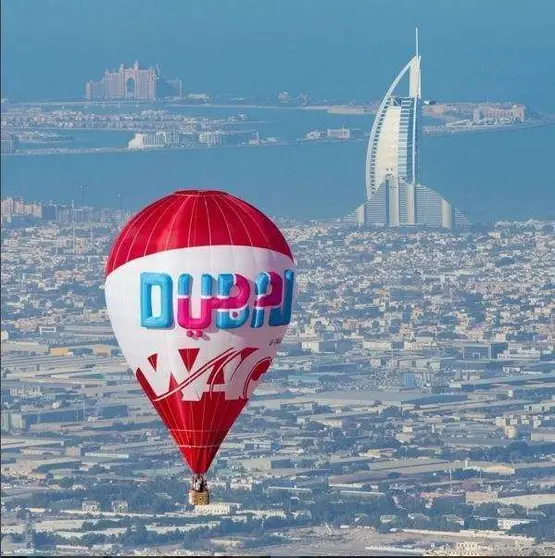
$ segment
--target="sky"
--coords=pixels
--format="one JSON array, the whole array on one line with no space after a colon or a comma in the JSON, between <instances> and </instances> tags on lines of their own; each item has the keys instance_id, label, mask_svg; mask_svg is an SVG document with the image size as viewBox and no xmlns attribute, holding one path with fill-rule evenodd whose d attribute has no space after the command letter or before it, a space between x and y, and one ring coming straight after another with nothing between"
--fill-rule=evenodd
<instances>
[{"instance_id":1,"label":"sky","mask_svg":"<svg viewBox=\"0 0 555 558\"><path fill-rule=\"evenodd\" d=\"M555 61L555 0L286 0L40 0L2 0L1 74L3 96L12 99L77 98L83 95L85 80L100 78L105 69L138 59L146 65L159 63L167 77L181 76L186 91L235 94L250 96L273 96L284 89L294 93L305 91L321 100L377 100L414 50L414 27L419 25L423 58L423 94L432 98L452 100L515 100L531 104L535 109L555 112Z\"/></svg>"}]
</instances>

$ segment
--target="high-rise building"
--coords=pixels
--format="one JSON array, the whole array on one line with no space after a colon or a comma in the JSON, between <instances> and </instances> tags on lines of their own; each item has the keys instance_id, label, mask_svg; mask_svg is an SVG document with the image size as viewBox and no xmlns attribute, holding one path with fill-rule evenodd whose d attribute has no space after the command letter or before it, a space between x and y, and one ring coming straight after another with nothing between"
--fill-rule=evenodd
<instances>
[{"instance_id":1,"label":"high-rise building","mask_svg":"<svg viewBox=\"0 0 555 558\"><path fill-rule=\"evenodd\" d=\"M416 30L416 53L397 76L389 88L379 107L370 133L366 161L366 202L357 208L346 220L361 225L394 226L423 225L450 228L468 223L467 219L437 192L419 183L420 167L420 150L422 102L421 58L418 46L418 30ZM399 84L408 73L409 89L407 97L396 94Z\"/></svg>"},{"instance_id":2,"label":"high-rise building","mask_svg":"<svg viewBox=\"0 0 555 558\"><path fill-rule=\"evenodd\" d=\"M43 217L42 210L42 204L38 202L26 202L20 197L7 197L1 199L1 220L3 224L12 222L14 217L23 217L27 216L40 219Z\"/></svg>"},{"instance_id":3,"label":"high-rise building","mask_svg":"<svg viewBox=\"0 0 555 558\"><path fill-rule=\"evenodd\" d=\"M24 532L24 538L25 548L28 550L33 550L35 547L35 528L31 513L27 510L26 516Z\"/></svg>"},{"instance_id":4,"label":"high-rise building","mask_svg":"<svg viewBox=\"0 0 555 558\"><path fill-rule=\"evenodd\" d=\"M118 70L107 70L100 81L88 81L85 86L85 95L88 100L128 99L139 100L153 100L166 97L182 97L182 83L180 79L168 80L164 78L158 66L145 69L141 69L137 60L132 67L127 68L122 63Z\"/></svg>"},{"instance_id":5,"label":"high-rise building","mask_svg":"<svg viewBox=\"0 0 555 558\"><path fill-rule=\"evenodd\" d=\"M20 149L20 144L18 136L14 134L6 134L2 133L1 138L1 154L12 154L17 153Z\"/></svg>"},{"instance_id":6,"label":"high-rise building","mask_svg":"<svg viewBox=\"0 0 555 558\"><path fill-rule=\"evenodd\" d=\"M178 146L181 142L181 135L180 131L171 130L167 131L159 131L151 133L136 133L134 137L128 142L128 149L145 149L157 147Z\"/></svg>"}]
</instances>

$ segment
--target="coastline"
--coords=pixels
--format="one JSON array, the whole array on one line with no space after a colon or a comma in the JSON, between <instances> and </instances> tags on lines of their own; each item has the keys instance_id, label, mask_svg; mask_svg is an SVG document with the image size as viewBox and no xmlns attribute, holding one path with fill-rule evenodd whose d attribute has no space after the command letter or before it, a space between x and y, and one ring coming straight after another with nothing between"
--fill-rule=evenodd
<instances>
[{"instance_id":1,"label":"coastline","mask_svg":"<svg viewBox=\"0 0 555 558\"><path fill-rule=\"evenodd\" d=\"M126 146L114 147L63 148L53 147L41 148L13 153L3 153L1 157L43 156L58 155L73 155L119 153L150 153L154 152L207 150L224 149L275 147L299 145L313 145L327 143L350 143L367 141L368 135L362 137L347 139L327 139L309 140L302 138L294 140L235 145L187 145L171 147L152 147L140 149L130 149ZM544 120L512 125L473 126L456 128L441 126L424 126L423 134L428 137L450 137L464 135L472 135L497 132L514 131L555 125L555 119ZM134 130L124 130L115 128L97 129L84 128L80 129L75 128L74 131L99 132L127 132L134 133Z\"/></svg>"}]
</instances>

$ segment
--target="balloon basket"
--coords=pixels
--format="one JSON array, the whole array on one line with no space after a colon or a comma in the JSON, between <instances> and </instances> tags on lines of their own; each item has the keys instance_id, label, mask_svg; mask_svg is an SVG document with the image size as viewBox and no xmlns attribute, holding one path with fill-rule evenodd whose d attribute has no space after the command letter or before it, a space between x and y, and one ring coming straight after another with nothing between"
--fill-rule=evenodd
<instances>
[{"instance_id":1,"label":"balloon basket","mask_svg":"<svg viewBox=\"0 0 555 558\"><path fill-rule=\"evenodd\" d=\"M197 490L191 489L189 492L189 504L195 506L199 506L208 505L210 502L209 493L207 489L201 490Z\"/></svg>"}]
</instances>

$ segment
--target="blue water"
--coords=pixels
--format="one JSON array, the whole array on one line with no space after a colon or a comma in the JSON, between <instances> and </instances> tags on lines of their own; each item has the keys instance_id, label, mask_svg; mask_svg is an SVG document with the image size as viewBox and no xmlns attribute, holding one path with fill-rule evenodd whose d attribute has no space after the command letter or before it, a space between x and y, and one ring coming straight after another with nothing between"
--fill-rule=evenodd
<instances>
[{"instance_id":1,"label":"blue water","mask_svg":"<svg viewBox=\"0 0 555 558\"><path fill-rule=\"evenodd\" d=\"M146 65L159 63L168 77L181 76L185 91L274 99L279 91L305 92L319 101L361 102L380 99L398 71L412 55L414 27L419 25L423 68L423 96L441 101L480 100L523 102L539 111L555 113L555 0L536 0L532 2L415 0L318 0L244 0L238 2L191 0L165 0L161 2L62 0L19 0L2 4L1 64L2 96L12 99L81 98L87 79L99 79L106 68L140 59ZM102 155L14 157L2 159L2 192L36 199L77 200L80 183L88 185L88 203L116 206L119 191L126 206L133 209L175 188L201 186L230 189L276 216L326 217L344 214L363 201L365 144L359 143ZM425 138L423 148L422 179L478 221L497 219L555 218L555 182L552 163L555 150L555 127L467 136ZM327 123L370 129L371 118L282 111L265 111L252 117L266 122L260 128L264 135L274 133L290 139ZM104 136L76 135L76 146L92 146L107 140L124 146L131 134Z\"/></svg>"},{"instance_id":2,"label":"blue water","mask_svg":"<svg viewBox=\"0 0 555 558\"><path fill-rule=\"evenodd\" d=\"M4 195L22 195L29 199L66 201L80 200L79 185L87 186L87 203L116 207L117 194L121 192L123 204L130 209L135 209L174 189L195 187L224 188L252 202L271 215L305 218L332 217L346 214L363 201L364 185L365 142L353 142L264 147L224 148L184 151L162 151L92 155L6 157L2 158L2 189ZM498 219L555 219L555 181L549 171L555 147L554 126L465 136L424 138L422 151L423 183L436 189L463 210L475 221L488 221Z\"/></svg>"}]
</instances>

